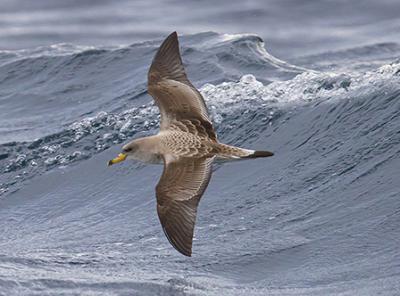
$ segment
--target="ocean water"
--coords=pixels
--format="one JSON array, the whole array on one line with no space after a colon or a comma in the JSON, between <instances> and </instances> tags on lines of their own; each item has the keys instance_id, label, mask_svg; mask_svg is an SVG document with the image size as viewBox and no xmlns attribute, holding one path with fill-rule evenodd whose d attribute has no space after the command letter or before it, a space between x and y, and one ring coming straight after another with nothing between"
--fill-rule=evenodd
<instances>
[{"instance_id":1,"label":"ocean water","mask_svg":"<svg viewBox=\"0 0 400 296\"><path fill-rule=\"evenodd\" d=\"M400 59L398 2L294 1L237 1L229 5L204 1L159 1L159 10L145 1L98 1L33 2L21 1L2 1L0 36L2 40L0 57L0 295L400 295ZM199 206L192 258L186 258L175 251L164 236L157 217L154 189L163 167L129 162L109 168L105 165L129 139L157 133L159 114L145 88L148 68L163 37L173 30L179 30L183 58L189 77L204 96L220 140L230 144L275 152L274 158L215 164L212 178Z\"/></svg>"}]
</instances>

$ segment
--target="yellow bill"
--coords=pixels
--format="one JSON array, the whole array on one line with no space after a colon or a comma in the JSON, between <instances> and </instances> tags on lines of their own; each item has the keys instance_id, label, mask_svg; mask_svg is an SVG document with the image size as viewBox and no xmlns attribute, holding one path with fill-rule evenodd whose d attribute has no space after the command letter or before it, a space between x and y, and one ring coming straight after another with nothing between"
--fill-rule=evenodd
<instances>
[{"instance_id":1,"label":"yellow bill","mask_svg":"<svg viewBox=\"0 0 400 296\"><path fill-rule=\"evenodd\" d=\"M127 156L126 154L120 153L117 157L113 159L108 162L108 166L110 166L117 163L121 162L125 160Z\"/></svg>"}]
</instances>

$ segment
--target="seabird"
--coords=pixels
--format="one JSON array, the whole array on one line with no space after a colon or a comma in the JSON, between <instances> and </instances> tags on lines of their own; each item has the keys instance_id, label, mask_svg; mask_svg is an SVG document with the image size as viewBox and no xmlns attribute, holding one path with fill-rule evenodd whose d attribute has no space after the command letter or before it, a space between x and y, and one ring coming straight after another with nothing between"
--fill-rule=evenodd
<instances>
[{"instance_id":1,"label":"seabird","mask_svg":"<svg viewBox=\"0 0 400 296\"><path fill-rule=\"evenodd\" d=\"M128 159L132 159L147 163L164 164L164 169L161 177L156 187L157 211L164 233L173 247L185 256L192 256L192 242L198 204L210 180L212 163L215 158L221 158L227 160L244 159L273 156L273 152L249 150L220 143L208 114L206 105L202 96L189 80L186 75L180 54L177 33L173 32L163 42L155 56L148 73L148 93L153 97L161 115L159 134L133 140L122 147L122 152L107 164L111 165Z\"/></svg>"}]
</instances>

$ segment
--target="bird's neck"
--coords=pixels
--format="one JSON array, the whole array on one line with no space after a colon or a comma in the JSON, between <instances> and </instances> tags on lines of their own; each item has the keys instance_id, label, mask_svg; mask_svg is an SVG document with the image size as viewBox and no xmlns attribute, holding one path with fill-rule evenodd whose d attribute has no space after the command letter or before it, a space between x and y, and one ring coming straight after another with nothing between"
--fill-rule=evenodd
<instances>
[{"instance_id":1,"label":"bird's neck","mask_svg":"<svg viewBox=\"0 0 400 296\"><path fill-rule=\"evenodd\" d=\"M139 148L135 153L132 158L139 161L146 163L155 164L161 164L163 163L161 151L158 151L158 149L159 145L157 145L158 139L157 135L153 135L155 136L150 136L137 139L136 141L138 144Z\"/></svg>"}]
</instances>

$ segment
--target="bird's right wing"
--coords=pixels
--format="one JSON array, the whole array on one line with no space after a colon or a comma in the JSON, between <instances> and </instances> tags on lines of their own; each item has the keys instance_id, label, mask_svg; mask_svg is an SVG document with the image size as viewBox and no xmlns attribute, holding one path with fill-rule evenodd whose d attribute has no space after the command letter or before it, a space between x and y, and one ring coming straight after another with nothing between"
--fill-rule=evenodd
<instances>
[{"instance_id":1,"label":"bird's right wing","mask_svg":"<svg viewBox=\"0 0 400 296\"><path fill-rule=\"evenodd\" d=\"M211 165L214 158L191 159L182 159L178 161L169 162L164 159L164 170L156 189L158 215L165 234L172 245L181 253L187 256L191 256L192 248L192 242L196 218L197 208L201 197L208 185L211 175Z\"/></svg>"},{"instance_id":2,"label":"bird's right wing","mask_svg":"<svg viewBox=\"0 0 400 296\"><path fill-rule=\"evenodd\" d=\"M188 120L196 125L200 125L206 132L207 137L216 141L216 135L208 115L207 107L201 94L191 83L188 79L184 69L179 50L179 44L176 32L172 32L165 40L160 47L154 58L148 74L148 92L151 94L160 110L161 116L161 122L160 126L161 130L167 129L175 122L184 122Z\"/></svg>"}]
</instances>

